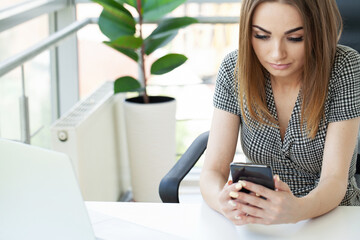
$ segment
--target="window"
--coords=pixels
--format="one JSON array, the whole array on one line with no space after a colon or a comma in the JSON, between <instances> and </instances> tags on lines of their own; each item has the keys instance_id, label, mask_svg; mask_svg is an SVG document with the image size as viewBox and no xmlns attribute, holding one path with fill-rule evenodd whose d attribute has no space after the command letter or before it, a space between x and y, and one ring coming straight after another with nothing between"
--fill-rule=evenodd
<instances>
[{"instance_id":1,"label":"window","mask_svg":"<svg viewBox=\"0 0 360 240\"><path fill-rule=\"evenodd\" d=\"M30 132L34 135L32 140L38 145L46 146L50 139L40 141L40 136L44 136L44 126L49 125L51 121L50 90L50 59L49 52L45 52L32 60L24 64L25 93L29 98ZM18 140L22 139L20 127L21 123L20 104L20 98L22 95L22 72L20 66L4 76L0 77L0 131L1 137ZM49 35L48 15L43 15L13 28L0 33L0 62L26 49L35 44Z\"/></svg>"},{"instance_id":2,"label":"window","mask_svg":"<svg viewBox=\"0 0 360 240\"><path fill-rule=\"evenodd\" d=\"M224 55L237 48L238 38L238 28L237 19L240 12L240 0L233 3L200 3L192 2L180 7L172 13L177 16L181 16L185 14L189 16L211 19L215 24L197 24L191 26L181 31L178 35L170 44L154 53L153 57L161 56L168 51L183 53L188 57L188 61L181 67L167 74L159 76L152 76L149 80L148 94L153 95L165 95L175 97L177 101L177 152L180 157L193 140L201 133L210 129L210 124L213 107L212 99L217 72ZM106 38L100 31L96 24L86 27L78 32L80 97L85 97L97 88L104 81L112 81L121 76L126 75L137 76L138 71L136 63L102 43ZM103 8L97 4L86 3L77 5L77 20L99 16ZM221 24L216 24L217 20L224 17L234 17L233 23ZM149 34L154 25L148 24Z\"/></svg>"},{"instance_id":3,"label":"window","mask_svg":"<svg viewBox=\"0 0 360 240\"><path fill-rule=\"evenodd\" d=\"M51 33L69 25L74 21L74 5L71 6L68 0L45 0L11 1L1 1L0 9L0 65L1 69L0 80L0 137L5 138L24 141L27 134L24 134L24 126L28 126L30 138L32 144L49 148L51 144L49 127L53 120L57 118L62 102L58 101L58 96L64 92L62 85L68 80L77 86L77 72L68 67L76 65L68 59L77 59L72 55L73 51L69 38L59 44L57 50L53 51L50 47L33 51L36 46L48 39ZM66 97L61 98L67 100L66 104L70 105L77 101L78 93L65 88ZM28 100L28 114L20 106L24 93ZM64 68L61 61L65 61L69 65ZM74 89L71 84L65 83L70 89ZM22 59L25 53L32 53ZM27 115L29 116L29 121L25 120Z\"/></svg>"}]
</instances>

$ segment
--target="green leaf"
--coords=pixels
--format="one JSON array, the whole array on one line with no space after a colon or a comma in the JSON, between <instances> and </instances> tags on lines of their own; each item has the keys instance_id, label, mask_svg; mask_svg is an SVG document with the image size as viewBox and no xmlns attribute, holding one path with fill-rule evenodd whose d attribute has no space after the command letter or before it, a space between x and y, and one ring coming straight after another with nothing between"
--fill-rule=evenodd
<instances>
[{"instance_id":1,"label":"green leaf","mask_svg":"<svg viewBox=\"0 0 360 240\"><path fill-rule=\"evenodd\" d=\"M106 11L118 19L123 25L128 27L130 29L136 28L135 27L136 22L131 14L125 7L113 0L91 0L101 5L104 9Z\"/></svg>"},{"instance_id":2,"label":"green leaf","mask_svg":"<svg viewBox=\"0 0 360 240\"><path fill-rule=\"evenodd\" d=\"M127 4L129 4L131 6L135 7L136 9L137 5L137 1L135 0L126 0Z\"/></svg>"},{"instance_id":3,"label":"green leaf","mask_svg":"<svg viewBox=\"0 0 360 240\"><path fill-rule=\"evenodd\" d=\"M136 7L137 5L136 4L136 0L114 0L117 2L121 4L124 4L125 3L131 6Z\"/></svg>"},{"instance_id":4,"label":"green leaf","mask_svg":"<svg viewBox=\"0 0 360 240\"><path fill-rule=\"evenodd\" d=\"M155 74L158 75L162 74L167 73L178 67L184 63L187 59L187 57L181 54L168 54L154 62L151 67L151 74Z\"/></svg>"},{"instance_id":5,"label":"green leaf","mask_svg":"<svg viewBox=\"0 0 360 240\"><path fill-rule=\"evenodd\" d=\"M128 48L132 49L136 49L142 46L143 41L141 38L133 36L122 36L110 42L103 42L106 44L112 47Z\"/></svg>"},{"instance_id":6,"label":"green leaf","mask_svg":"<svg viewBox=\"0 0 360 240\"><path fill-rule=\"evenodd\" d=\"M148 38L152 39L162 37L171 33L177 31L181 28L183 28L191 24L198 22L195 18L187 17L181 17L177 18L174 18L166 19L160 23L159 24L156 29L152 32Z\"/></svg>"},{"instance_id":7,"label":"green leaf","mask_svg":"<svg viewBox=\"0 0 360 240\"><path fill-rule=\"evenodd\" d=\"M145 49L145 54L148 55L149 55L155 51L155 50L164 46L172 40L176 36L178 32L176 31L169 34L159 38L153 38L155 39L148 38L144 41Z\"/></svg>"},{"instance_id":8,"label":"green leaf","mask_svg":"<svg viewBox=\"0 0 360 240\"><path fill-rule=\"evenodd\" d=\"M132 27L125 25L116 17L112 15L105 10L103 10L99 18L98 24L101 31L101 32L111 40L115 40L121 36L128 35L134 35L136 30L135 29L135 25Z\"/></svg>"},{"instance_id":9,"label":"green leaf","mask_svg":"<svg viewBox=\"0 0 360 240\"><path fill-rule=\"evenodd\" d=\"M148 20L152 21L160 19L165 15L169 13L175 9L179 6L186 2L186 0L147 0L145 1L141 1L145 3L143 3L143 16L144 20Z\"/></svg>"},{"instance_id":10,"label":"green leaf","mask_svg":"<svg viewBox=\"0 0 360 240\"><path fill-rule=\"evenodd\" d=\"M101 5L106 10L107 10L111 13L115 12L114 13L114 15L115 15L120 12L125 14L129 16L130 17L132 17L132 14L122 5L126 2L119 0L90 0Z\"/></svg>"},{"instance_id":11,"label":"green leaf","mask_svg":"<svg viewBox=\"0 0 360 240\"><path fill-rule=\"evenodd\" d=\"M114 85L114 93L126 92L137 91L141 86L138 80L130 76L124 76L126 77L121 77L115 80Z\"/></svg>"},{"instance_id":12,"label":"green leaf","mask_svg":"<svg viewBox=\"0 0 360 240\"><path fill-rule=\"evenodd\" d=\"M108 45L109 46L118 51L122 53L130 58L136 62L138 62L139 58L138 54L133 50L132 49L124 48Z\"/></svg>"}]
</instances>

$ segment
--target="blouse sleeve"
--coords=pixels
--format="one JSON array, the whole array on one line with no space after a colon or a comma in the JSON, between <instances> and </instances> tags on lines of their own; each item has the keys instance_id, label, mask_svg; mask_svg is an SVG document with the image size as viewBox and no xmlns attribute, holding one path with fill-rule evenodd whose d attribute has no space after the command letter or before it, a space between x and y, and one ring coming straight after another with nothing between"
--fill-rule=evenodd
<instances>
[{"instance_id":1,"label":"blouse sleeve","mask_svg":"<svg viewBox=\"0 0 360 240\"><path fill-rule=\"evenodd\" d=\"M347 50L342 57L336 57L334 68L332 81L330 83L331 90L330 93L330 97L331 101L329 109L329 122L334 122L346 120L358 117L360 116L360 55L355 51L347 47Z\"/></svg>"},{"instance_id":2,"label":"blouse sleeve","mask_svg":"<svg viewBox=\"0 0 360 240\"><path fill-rule=\"evenodd\" d=\"M214 96L213 101L214 107L240 116L241 113L239 105L237 88L234 74L237 58L237 50L228 54L224 59L220 67L217 77Z\"/></svg>"}]
</instances>

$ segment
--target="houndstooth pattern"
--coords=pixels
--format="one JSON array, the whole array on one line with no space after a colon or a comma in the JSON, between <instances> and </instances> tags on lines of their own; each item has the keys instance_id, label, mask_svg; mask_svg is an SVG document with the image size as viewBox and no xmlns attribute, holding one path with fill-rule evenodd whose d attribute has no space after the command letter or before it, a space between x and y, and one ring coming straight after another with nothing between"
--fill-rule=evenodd
<instances>
[{"instance_id":1,"label":"houndstooth pattern","mask_svg":"<svg viewBox=\"0 0 360 240\"><path fill-rule=\"evenodd\" d=\"M244 123L239 104L237 86L235 82L234 72L237 59L237 51L232 52L226 56L221 65L218 74L213 102L216 108L227 111L239 116L241 124L240 131L242 148L247 158L252 162L271 165L274 173L279 175L281 179L287 183L295 196L301 197L306 195L316 187L319 182L327 127L329 123L360 117L360 55L354 50L345 46L339 45L337 51L329 85L329 93L325 105L325 118L320 122L318 132L315 139L308 138L305 132L306 126L300 127L301 105L301 90L296 101L283 141L281 140L279 128L263 125L250 120L248 124ZM354 177L356 165L357 148L356 146L351 162L347 192L340 205L360 205L360 189L356 186L356 182ZM270 79L265 76L267 104L271 114L277 119L277 114ZM245 106L244 113L250 116Z\"/></svg>"}]
</instances>

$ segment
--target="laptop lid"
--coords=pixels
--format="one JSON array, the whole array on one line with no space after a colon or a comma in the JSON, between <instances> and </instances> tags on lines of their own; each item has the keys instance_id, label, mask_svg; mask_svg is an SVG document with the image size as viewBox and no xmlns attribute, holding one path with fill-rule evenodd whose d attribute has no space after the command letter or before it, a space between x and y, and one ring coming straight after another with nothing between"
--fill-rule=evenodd
<instances>
[{"instance_id":1,"label":"laptop lid","mask_svg":"<svg viewBox=\"0 0 360 240\"><path fill-rule=\"evenodd\" d=\"M91 224L80 191L70 160L65 154L60 153L32 146L6 140L0 138L0 239L15 240L26 239L47 240L51 239L84 240L95 239Z\"/></svg>"}]
</instances>

